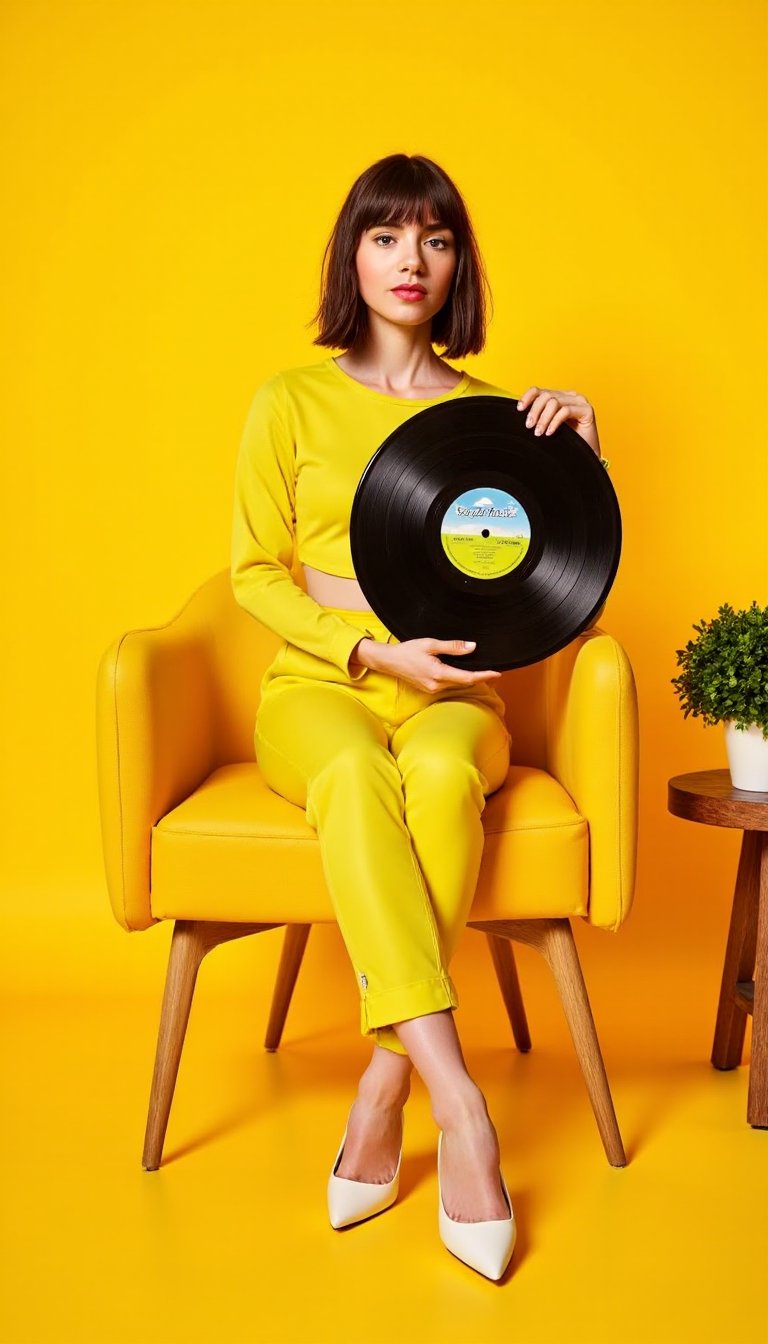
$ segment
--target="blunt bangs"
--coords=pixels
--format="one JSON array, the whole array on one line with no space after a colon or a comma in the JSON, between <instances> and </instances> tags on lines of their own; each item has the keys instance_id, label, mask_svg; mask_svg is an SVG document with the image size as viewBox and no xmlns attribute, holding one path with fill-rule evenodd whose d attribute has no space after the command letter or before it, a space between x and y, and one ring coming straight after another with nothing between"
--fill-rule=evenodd
<instances>
[{"instance_id":1,"label":"blunt bangs","mask_svg":"<svg viewBox=\"0 0 768 1344\"><path fill-rule=\"evenodd\" d=\"M374 184L374 189L369 196L361 200L356 213L359 218L352 217L352 227L359 235L376 225L383 224L399 227L408 224L417 224L423 227L433 219L452 229L456 237L464 233L465 226L453 195L441 181L406 182L396 180Z\"/></svg>"}]
</instances>

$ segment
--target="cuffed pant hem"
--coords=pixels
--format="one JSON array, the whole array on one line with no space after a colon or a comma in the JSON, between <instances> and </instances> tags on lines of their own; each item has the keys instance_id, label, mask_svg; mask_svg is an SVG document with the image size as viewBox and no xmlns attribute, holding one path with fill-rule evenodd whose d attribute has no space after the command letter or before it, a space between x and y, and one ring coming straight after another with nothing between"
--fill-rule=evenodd
<instances>
[{"instance_id":1,"label":"cuffed pant hem","mask_svg":"<svg viewBox=\"0 0 768 1344\"><path fill-rule=\"evenodd\" d=\"M459 1003L457 991L450 975L445 974L432 978L374 993L366 992L361 999L361 1030L364 1035L374 1038L377 1043L403 1054L407 1052L391 1027L392 1023L450 1008L457 1008ZM379 1035L377 1028L391 1028Z\"/></svg>"}]
</instances>

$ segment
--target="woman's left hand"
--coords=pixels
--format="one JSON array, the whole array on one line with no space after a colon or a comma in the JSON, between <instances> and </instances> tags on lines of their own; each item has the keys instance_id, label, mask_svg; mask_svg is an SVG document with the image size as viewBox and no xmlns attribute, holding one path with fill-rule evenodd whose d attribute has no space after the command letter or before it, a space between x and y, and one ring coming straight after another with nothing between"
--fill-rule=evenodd
<instances>
[{"instance_id":1,"label":"woman's left hand","mask_svg":"<svg viewBox=\"0 0 768 1344\"><path fill-rule=\"evenodd\" d=\"M528 388L517 403L519 411L527 411L526 426L531 427L536 435L546 434L551 435L561 423L570 422L575 430L589 445L599 458L600 448L593 407L584 396L572 390L563 391L533 386Z\"/></svg>"}]
</instances>

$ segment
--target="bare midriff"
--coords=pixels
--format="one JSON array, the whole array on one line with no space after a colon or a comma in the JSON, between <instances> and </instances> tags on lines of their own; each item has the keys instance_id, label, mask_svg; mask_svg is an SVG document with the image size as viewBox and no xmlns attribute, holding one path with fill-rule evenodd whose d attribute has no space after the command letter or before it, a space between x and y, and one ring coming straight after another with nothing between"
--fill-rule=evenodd
<instances>
[{"instance_id":1,"label":"bare midriff","mask_svg":"<svg viewBox=\"0 0 768 1344\"><path fill-rule=\"evenodd\" d=\"M304 564L303 569L306 581L308 595L321 605L350 610L372 611L357 580L330 574Z\"/></svg>"}]
</instances>

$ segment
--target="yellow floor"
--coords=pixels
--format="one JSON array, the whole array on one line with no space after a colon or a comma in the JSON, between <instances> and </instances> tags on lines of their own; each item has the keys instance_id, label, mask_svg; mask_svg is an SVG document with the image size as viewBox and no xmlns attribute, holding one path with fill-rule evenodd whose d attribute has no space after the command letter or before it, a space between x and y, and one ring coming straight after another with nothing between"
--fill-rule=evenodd
<instances>
[{"instance_id":1,"label":"yellow floor","mask_svg":"<svg viewBox=\"0 0 768 1344\"><path fill-rule=\"evenodd\" d=\"M368 1049L357 1032L355 988L335 928L313 930L280 1051L268 1055L261 1044L281 932L216 949L201 969L161 1169L145 1173L140 1158L169 928L128 937L105 919L88 943L89 962L71 975L77 928L65 953L50 942L35 961L27 930L11 930L3 941L10 988L4 1007L2 1338L4 1343L141 1344L211 1341L233 1344L513 1341L517 1344L655 1344L768 1339L760 1285L768 1259L768 1134L746 1124L750 1025L741 1068L722 1074L708 1064L721 953L713 940L676 959L579 925L576 931L629 1164L618 1170L607 1163L552 983L535 952L517 951L534 1048L524 1057L514 1051L482 937L469 930L453 964L462 1001L457 1020L468 1064L488 1099L519 1227L511 1268L497 1285L482 1278L445 1251L437 1233L436 1130L422 1083L416 1078L407 1110L399 1202L377 1218L337 1233L326 1222L325 1181Z\"/></svg>"}]
</instances>

